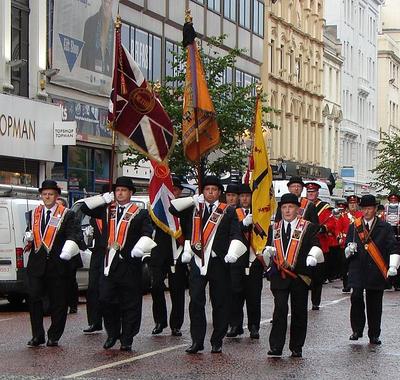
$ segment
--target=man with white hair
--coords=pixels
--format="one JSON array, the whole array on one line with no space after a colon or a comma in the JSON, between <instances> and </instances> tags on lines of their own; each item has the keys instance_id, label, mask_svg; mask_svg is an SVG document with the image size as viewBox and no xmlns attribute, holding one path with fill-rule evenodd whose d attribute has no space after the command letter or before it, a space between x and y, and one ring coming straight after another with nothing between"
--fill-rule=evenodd
<instances>
[{"instance_id":1,"label":"man with white hair","mask_svg":"<svg viewBox=\"0 0 400 380\"><path fill-rule=\"evenodd\" d=\"M283 195L279 204L283 219L270 227L267 245L263 253L264 262L271 263L270 278L270 287L274 297L274 307L272 327L269 339L270 347L269 356L280 357L285 343L288 311L288 299L290 295L291 311L290 338L289 348L292 352L292 357L302 357L302 348L305 342L307 327L307 314L308 292L311 281L311 267L315 267L318 263L323 262L323 254L317 236L318 226L307 221L298 215L298 209L301 205L296 194L288 193Z\"/></svg>"}]
</instances>

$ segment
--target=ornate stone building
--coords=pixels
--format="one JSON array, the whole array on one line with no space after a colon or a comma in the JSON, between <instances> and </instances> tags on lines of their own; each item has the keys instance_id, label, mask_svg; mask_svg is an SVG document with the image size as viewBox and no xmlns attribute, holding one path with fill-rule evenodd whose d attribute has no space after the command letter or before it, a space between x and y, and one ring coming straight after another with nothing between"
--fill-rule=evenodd
<instances>
[{"instance_id":1,"label":"ornate stone building","mask_svg":"<svg viewBox=\"0 0 400 380\"><path fill-rule=\"evenodd\" d=\"M271 161L278 164L283 163L288 175L301 175L312 178L328 178L330 174L330 168L321 166L325 163L322 157L322 144L324 140L324 123L322 117L323 97L323 64L324 56L323 29L324 21L323 14L324 0L280 0L274 4L270 3L266 10L266 22L264 56L264 61L262 69L262 79L264 87L270 96L270 105L276 111L270 114L270 120L280 128L271 132L270 150Z\"/></svg>"}]
</instances>

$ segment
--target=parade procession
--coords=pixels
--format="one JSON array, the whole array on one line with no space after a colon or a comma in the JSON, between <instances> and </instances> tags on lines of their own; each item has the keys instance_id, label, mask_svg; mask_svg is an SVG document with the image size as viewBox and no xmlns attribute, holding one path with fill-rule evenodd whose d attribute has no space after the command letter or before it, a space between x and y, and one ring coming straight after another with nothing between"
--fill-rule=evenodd
<instances>
[{"instance_id":1,"label":"parade procession","mask_svg":"<svg viewBox=\"0 0 400 380\"><path fill-rule=\"evenodd\" d=\"M0 7L0 121L0 357L3 367L0 378L175 379L290 379L397 378L400 349L400 121L399 116L400 2L393 0L3 0Z\"/></svg>"}]
</instances>

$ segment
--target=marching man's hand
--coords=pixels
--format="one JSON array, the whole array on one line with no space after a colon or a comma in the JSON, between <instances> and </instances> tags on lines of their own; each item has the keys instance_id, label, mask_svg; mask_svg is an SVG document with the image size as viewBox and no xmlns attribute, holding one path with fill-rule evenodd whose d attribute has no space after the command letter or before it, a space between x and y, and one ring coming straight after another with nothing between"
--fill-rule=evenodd
<instances>
[{"instance_id":1,"label":"marching man's hand","mask_svg":"<svg viewBox=\"0 0 400 380\"><path fill-rule=\"evenodd\" d=\"M317 264L317 259L315 257L311 256L307 256L306 261L306 266L308 266L315 267Z\"/></svg>"},{"instance_id":2,"label":"marching man's hand","mask_svg":"<svg viewBox=\"0 0 400 380\"><path fill-rule=\"evenodd\" d=\"M108 192L103 194L102 193L103 200L104 200L106 204L108 204L114 201L114 193L112 192Z\"/></svg>"},{"instance_id":3,"label":"marching man's hand","mask_svg":"<svg viewBox=\"0 0 400 380\"><path fill-rule=\"evenodd\" d=\"M243 222L242 220L244 226L246 227L252 224L253 224L253 220L252 215L250 212L243 220Z\"/></svg>"}]
</instances>

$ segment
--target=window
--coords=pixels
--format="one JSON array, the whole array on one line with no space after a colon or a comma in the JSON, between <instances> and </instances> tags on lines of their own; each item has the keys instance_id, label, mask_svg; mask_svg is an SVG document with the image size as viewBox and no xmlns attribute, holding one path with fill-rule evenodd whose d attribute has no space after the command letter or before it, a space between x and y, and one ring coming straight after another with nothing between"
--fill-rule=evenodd
<instances>
[{"instance_id":1,"label":"window","mask_svg":"<svg viewBox=\"0 0 400 380\"><path fill-rule=\"evenodd\" d=\"M167 40L166 39L165 48L165 77L170 76L168 77L173 77L177 75L178 69L176 66L176 55L180 53L180 47L176 44Z\"/></svg>"},{"instance_id":2,"label":"window","mask_svg":"<svg viewBox=\"0 0 400 380\"><path fill-rule=\"evenodd\" d=\"M270 48L270 58L269 56L270 62L270 72L273 73L274 73L274 54L275 46L274 41L275 40L271 39Z\"/></svg>"},{"instance_id":3,"label":"window","mask_svg":"<svg viewBox=\"0 0 400 380\"><path fill-rule=\"evenodd\" d=\"M224 0L224 17L228 19L236 22L236 0Z\"/></svg>"},{"instance_id":4,"label":"window","mask_svg":"<svg viewBox=\"0 0 400 380\"><path fill-rule=\"evenodd\" d=\"M240 2L240 7L239 12L240 10L239 17L239 25L245 28L250 29L250 0L239 0Z\"/></svg>"},{"instance_id":5,"label":"window","mask_svg":"<svg viewBox=\"0 0 400 380\"><path fill-rule=\"evenodd\" d=\"M280 48L280 70L283 70L284 66L284 45L281 45Z\"/></svg>"},{"instance_id":6,"label":"window","mask_svg":"<svg viewBox=\"0 0 400 380\"><path fill-rule=\"evenodd\" d=\"M29 95L29 89L28 85L29 81L28 73L29 49L29 0L12 0L11 7L11 60L24 60L27 62L20 66L12 67L11 70L11 83L14 87L14 93L18 95L28 97Z\"/></svg>"},{"instance_id":7,"label":"window","mask_svg":"<svg viewBox=\"0 0 400 380\"><path fill-rule=\"evenodd\" d=\"M253 19L253 32L261 36L265 35L264 34L264 4L258 0L254 0Z\"/></svg>"},{"instance_id":8,"label":"window","mask_svg":"<svg viewBox=\"0 0 400 380\"><path fill-rule=\"evenodd\" d=\"M212 10L216 12L220 13L220 4L221 0L207 0L207 3L208 9Z\"/></svg>"}]
</instances>

